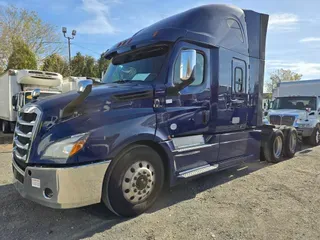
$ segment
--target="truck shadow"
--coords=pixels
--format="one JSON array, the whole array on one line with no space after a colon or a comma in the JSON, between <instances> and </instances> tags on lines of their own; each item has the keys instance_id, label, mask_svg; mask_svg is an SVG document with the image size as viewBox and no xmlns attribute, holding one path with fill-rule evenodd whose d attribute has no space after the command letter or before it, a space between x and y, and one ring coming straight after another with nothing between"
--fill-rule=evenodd
<instances>
[{"instance_id":1,"label":"truck shadow","mask_svg":"<svg viewBox=\"0 0 320 240\"><path fill-rule=\"evenodd\" d=\"M163 208L169 207L177 203L194 198L200 193L205 191L211 189L247 175L254 172L271 165L269 163L262 161L256 161L254 162L249 162L242 165L219 172L204 176L194 180L186 182L185 184L179 185L173 188L169 189L165 189L156 204L151 208L150 212L154 212L159 210Z\"/></svg>"},{"instance_id":2,"label":"truck shadow","mask_svg":"<svg viewBox=\"0 0 320 240\"><path fill-rule=\"evenodd\" d=\"M0 186L0 204L1 208L0 215L0 222L5 223L0 225L0 239L18 239L22 236L27 239L80 239L93 236L95 234L103 232L124 221L134 221L132 220L118 217L106 209L103 204L98 204L83 208L64 210L58 210L47 208L22 198L15 190L12 184ZM257 161L235 168L212 174L173 188L169 190L164 190L160 197L152 208L146 214L152 213L164 208L166 208L183 201L195 198L196 195L206 190L223 184L263 168L270 165L268 163ZM142 214L138 219L145 217Z\"/></svg>"}]
</instances>

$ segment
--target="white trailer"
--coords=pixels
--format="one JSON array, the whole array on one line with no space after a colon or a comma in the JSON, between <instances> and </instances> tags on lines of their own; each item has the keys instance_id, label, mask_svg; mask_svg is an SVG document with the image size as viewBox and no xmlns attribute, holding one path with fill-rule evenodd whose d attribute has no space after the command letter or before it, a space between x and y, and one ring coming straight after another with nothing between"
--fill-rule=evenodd
<instances>
[{"instance_id":1,"label":"white trailer","mask_svg":"<svg viewBox=\"0 0 320 240\"><path fill-rule=\"evenodd\" d=\"M64 78L60 87L60 89L63 93L68 92L74 90L76 90L77 89L78 81L88 79L85 77L77 77L72 76Z\"/></svg>"},{"instance_id":2,"label":"white trailer","mask_svg":"<svg viewBox=\"0 0 320 240\"><path fill-rule=\"evenodd\" d=\"M303 137L307 138L312 145L318 145L320 142L320 79L314 80L305 80L285 82L281 82L273 92L273 100L272 109L269 110L267 118L270 124L277 125L287 125L296 127L298 131L300 131Z\"/></svg>"},{"instance_id":3,"label":"white trailer","mask_svg":"<svg viewBox=\"0 0 320 240\"><path fill-rule=\"evenodd\" d=\"M64 78L62 83L60 87L60 89L62 92L63 93L71 91L77 90L78 83L79 81L88 79L88 77L79 77L72 76ZM97 78L89 78L93 81L93 85L96 85L100 83L101 81L101 79Z\"/></svg>"},{"instance_id":4,"label":"white trailer","mask_svg":"<svg viewBox=\"0 0 320 240\"><path fill-rule=\"evenodd\" d=\"M3 132L8 132L13 130L16 121L17 115L16 111L32 100L31 92L35 89L40 89L40 98L55 94L61 93L59 87L62 82L62 77L59 73L49 72L34 70L8 70L0 76L0 112L1 128Z\"/></svg>"}]
</instances>

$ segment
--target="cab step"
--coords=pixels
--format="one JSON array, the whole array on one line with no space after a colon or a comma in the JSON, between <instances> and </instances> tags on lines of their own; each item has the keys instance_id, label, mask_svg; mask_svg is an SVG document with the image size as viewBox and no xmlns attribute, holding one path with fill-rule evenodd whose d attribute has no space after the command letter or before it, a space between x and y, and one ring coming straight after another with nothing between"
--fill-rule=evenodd
<instances>
[{"instance_id":1,"label":"cab step","mask_svg":"<svg viewBox=\"0 0 320 240\"><path fill-rule=\"evenodd\" d=\"M219 165L218 164L210 165L209 164L201 167L200 167L185 171L179 173L178 178L181 179L185 179L193 177L201 174L210 172L215 170L218 169Z\"/></svg>"}]
</instances>

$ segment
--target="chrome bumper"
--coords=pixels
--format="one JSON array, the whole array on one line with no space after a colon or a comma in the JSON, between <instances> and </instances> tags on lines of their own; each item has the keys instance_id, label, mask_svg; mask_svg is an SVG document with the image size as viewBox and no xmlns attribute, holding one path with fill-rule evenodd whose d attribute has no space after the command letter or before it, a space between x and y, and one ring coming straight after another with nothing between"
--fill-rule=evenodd
<instances>
[{"instance_id":1,"label":"chrome bumper","mask_svg":"<svg viewBox=\"0 0 320 240\"><path fill-rule=\"evenodd\" d=\"M73 208L85 206L101 202L101 198L103 182L106 171L111 161L107 161L80 166L75 167L57 168L33 167L27 167L25 171L21 170L13 160L14 185L21 196L48 207L61 209L66 208ZM52 192L49 197L45 194L49 192L49 188Z\"/></svg>"},{"instance_id":2,"label":"chrome bumper","mask_svg":"<svg viewBox=\"0 0 320 240\"><path fill-rule=\"evenodd\" d=\"M314 128L297 128L297 131L301 133L302 137L310 137L312 135Z\"/></svg>"}]
</instances>

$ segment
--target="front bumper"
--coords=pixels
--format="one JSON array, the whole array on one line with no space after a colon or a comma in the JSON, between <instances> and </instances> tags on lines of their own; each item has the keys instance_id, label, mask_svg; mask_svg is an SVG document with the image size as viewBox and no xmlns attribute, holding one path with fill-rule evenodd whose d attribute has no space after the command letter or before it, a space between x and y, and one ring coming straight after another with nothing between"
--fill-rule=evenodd
<instances>
[{"instance_id":1,"label":"front bumper","mask_svg":"<svg viewBox=\"0 0 320 240\"><path fill-rule=\"evenodd\" d=\"M13 160L14 184L17 190L23 197L48 207L60 209L67 208L73 208L85 206L101 202L101 198L103 182L106 171L111 161L107 161L80 166L75 167L57 168L33 167L27 167L25 171L19 168ZM48 188L52 191L52 195L50 198L46 196L45 191L48 192Z\"/></svg>"},{"instance_id":2,"label":"front bumper","mask_svg":"<svg viewBox=\"0 0 320 240\"><path fill-rule=\"evenodd\" d=\"M296 128L298 132L303 136L301 137L310 137L312 135L314 128Z\"/></svg>"}]
</instances>

